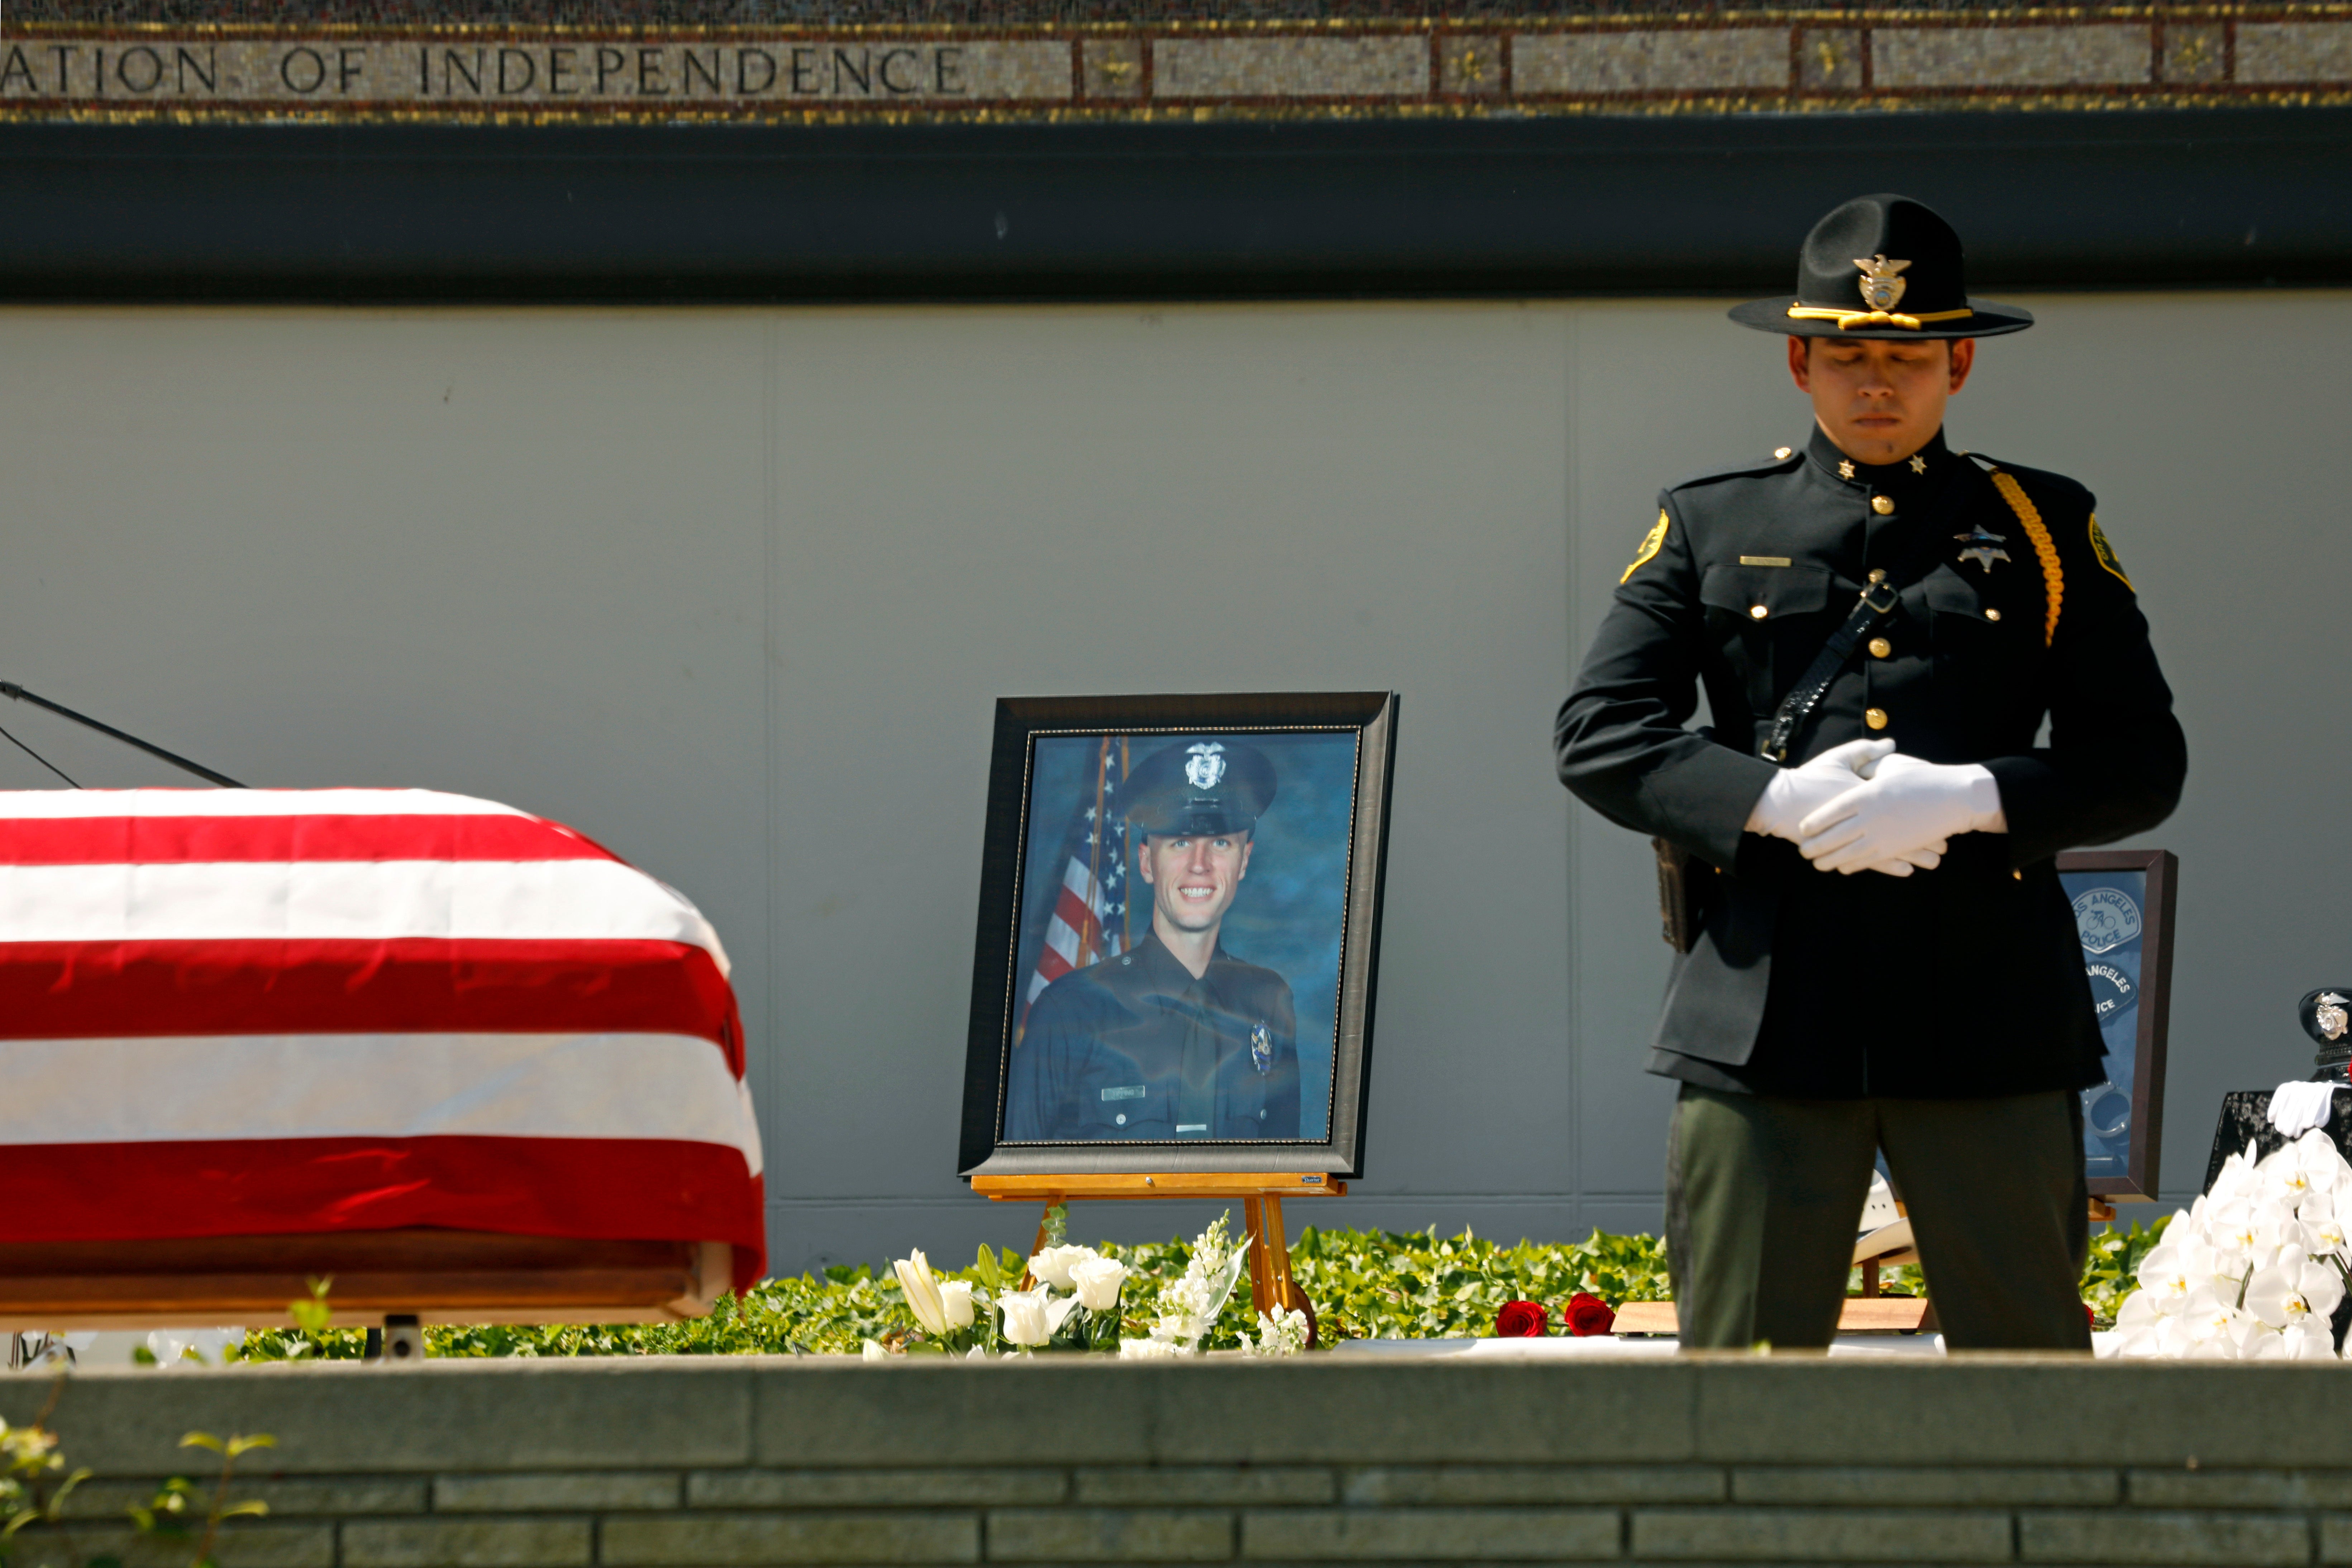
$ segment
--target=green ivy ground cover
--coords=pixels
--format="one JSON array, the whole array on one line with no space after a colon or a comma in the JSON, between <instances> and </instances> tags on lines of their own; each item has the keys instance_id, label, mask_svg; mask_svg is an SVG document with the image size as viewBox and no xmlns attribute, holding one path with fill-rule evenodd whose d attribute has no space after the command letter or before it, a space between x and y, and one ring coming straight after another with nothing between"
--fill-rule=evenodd
<instances>
[{"instance_id":1,"label":"green ivy ground cover","mask_svg":"<svg viewBox=\"0 0 2352 1568\"><path fill-rule=\"evenodd\" d=\"M1457 1237L1308 1227L1291 1247L1294 1277L1316 1306L1325 1343L1356 1338L1427 1338L1492 1335L1497 1309L1513 1299L1541 1302L1559 1333L1560 1309L1576 1291L1590 1291L1612 1305L1670 1298L1664 1245L1657 1237L1595 1233L1581 1243L1501 1245L1464 1232ZM857 1352L865 1340L898 1342L918 1331L888 1269L835 1266L821 1274L762 1280L744 1295L723 1297L709 1318L677 1324L546 1327L436 1327L427 1329L428 1353L436 1357ZM2164 1220L2095 1237L2082 1291L2104 1327L2133 1288L2138 1261L2163 1231ZM1160 1285L1182 1274L1192 1248L1181 1239L1161 1244L1097 1245L1133 1270L1122 1298L1128 1334L1143 1336ZM241 1359L355 1358L362 1352L360 1331L330 1329L320 1333L268 1330L248 1335ZM1205 1349L1233 1349L1254 1321L1246 1287L1235 1290ZM1891 1272L1885 1286L1892 1291L1925 1294L1916 1268ZM1006 1250L999 1267L1016 1276L1024 1266L1021 1255ZM976 1269L952 1274L934 1259L941 1277L979 1280Z\"/></svg>"}]
</instances>

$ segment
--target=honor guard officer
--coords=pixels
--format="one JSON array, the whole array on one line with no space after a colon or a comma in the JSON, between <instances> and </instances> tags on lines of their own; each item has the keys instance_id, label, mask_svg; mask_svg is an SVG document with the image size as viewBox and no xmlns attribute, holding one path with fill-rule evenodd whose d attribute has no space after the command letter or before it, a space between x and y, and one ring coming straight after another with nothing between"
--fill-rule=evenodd
<instances>
[{"instance_id":1,"label":"honor guard officer","mask_svg":"<svg viewBox=\"0 0 2352 1568\"><path fill-rule=\"evenodd\" d=\"M1296 1139L1300 1109L1294 1010L1290 987L1279 973L1234 958L1219 942L1222 925L1250 865L1255 824L1276 795L1276 773L1264 752L1244 743L1204 740L1168 746L1142 761L1129 780L1126 817L1139 877L1152 891L1151 930L1131 951L1064 975L1039 994L1011 1058L1003 1137L1008 1141L1166 1142Z\"/></svg>"},{"instance_id":2,"label":"honor guard officer","mask_svg":"<svg viewBox=\"0 0 2352 1568\"><path fill-rule=\"evenodd\" d=\"M1825 1346L1834 1332L1875 1150L1906 1198L1939 1323L1954 1348L2089 1348L2077 1282L2088 1230L2080 1089L2102 1080L2102 1044L2056 853L2145 831L2171 813L2186 773L2185 746L2130 579L2101 531L2090 492L2068 479L1947 447L1941 416L1972 368L1974 340L2028 328L2026 310L1967 298L1958 235L1929 208L1897 195L1868 195L1830 212L1804 242L1796 296L1736 307L1734 321L1787 336L1789 369L1817 416L1809 441L1667 489L1555 728L1559 777L1611 820L1657 837L1663 867L1685 858L1691 900L1648 1068L1680 1081L1668 1152L1667 1227L1682 1340L1687 1347ZM1703 689L1713 727L1685 729Z\"/></svg>"}]
</instances>

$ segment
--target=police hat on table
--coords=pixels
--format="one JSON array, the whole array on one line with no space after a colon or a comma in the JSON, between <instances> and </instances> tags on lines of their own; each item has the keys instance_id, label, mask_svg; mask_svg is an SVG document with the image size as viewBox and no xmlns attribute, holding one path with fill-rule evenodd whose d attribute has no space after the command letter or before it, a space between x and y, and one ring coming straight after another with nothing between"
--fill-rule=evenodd
<instances>
[{"instance_id":1,"label":"police hat on table","mask_svg":"<svg viewBox=\"0 0 2352 1568\"><path fill-rule=\"evenodd\" d=\"M2034 321L2025 309L1968 299L1964 284L1961 244L1956 231L1931 209L1906 196L1884 194L1857 197L1835 208L1812 227L1801 254L1798 294L1733 307L1728 315L1742 324L1780 334L1894 340L1973 338L2022 331Z\"/></svg>"},{"instance_id":2,"label":"police hat on table","mask_svg":"<svg viewBox=\"0 0 2352 1568\"><path fill-rule=\"evenodd\" d=\"M1170 745L1143 759L1128 780L1125 816L1130 826L1147 835L1220 835L1250 830L1273 800L1277 790L1276 770L1262 751L1243 742L1198 740Z\"/></svg>"}]
</instances>

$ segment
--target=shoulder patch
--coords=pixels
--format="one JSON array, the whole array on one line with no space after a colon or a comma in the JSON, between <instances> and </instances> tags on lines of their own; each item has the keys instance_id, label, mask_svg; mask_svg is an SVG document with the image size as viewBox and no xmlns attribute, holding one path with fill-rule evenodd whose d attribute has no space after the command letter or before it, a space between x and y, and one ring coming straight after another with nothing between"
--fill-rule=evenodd
<instances>
[{"instance_id":1,"label":"shoulder patch","mask_svg":"<svg viewBox=\"0 0 2352 1568\"><path fill-rule=\"evenodd\" d=\"M2116 555L2094 513L2088 522L2088 536L2092 549L2100 565L2136 594L2136 587L2124 571Z\"/></svg>"},{"instance_id":2,"label":"shoulder patch","mask_svg":"<svg viewBox=\"0 0 2352 1568\"><path fill-rule=\"evenodd\" d=\"M1635 558L1621 576L1621 585L1629 581L1634 572L1655 556L1662 548L1668 531L1669 521L1667 512L1662 508L1656 521L1642 542Z\"/></svg>"}]
</instances>

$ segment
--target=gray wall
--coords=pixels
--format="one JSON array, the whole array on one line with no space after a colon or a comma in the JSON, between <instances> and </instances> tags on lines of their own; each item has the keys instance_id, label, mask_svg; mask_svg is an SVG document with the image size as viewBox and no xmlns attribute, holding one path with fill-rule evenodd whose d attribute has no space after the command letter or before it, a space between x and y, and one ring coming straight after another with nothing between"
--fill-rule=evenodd
<instances>
[{"instance_id":1,"label":"gray wall","mask_svg":"<svg viewBox=\"0 0 2352 1568\"><path fill-rule=\"evenodd\" d=\"M823 311L11 311L0 356L0 673L257 784L426 785L495 796L574 824L692 895L728 939L752 1030L778 1267L1026 1239L1035 1215L976 1203L951 1176L991 706L998 694L1392 687L1404 693L1366 1183L1291 1217L1554 1237L1657 1225L1665 1087L1637 1068L1664 967L1643 843L1574 808L1549 775L1548 721L1664 481L1802 437L1807 417L1769 341L1724 323L1718 303ZM2305 1070L2294 997L2352 972L2336 918L2340 601L2352 552L2337 516L2352 480L2338 395L2352 298L2208 295L2039 299L2042 328L1988 345L1952 423L1955 443L2081 476L2143 593L2192 739L2189 796L2152 840L2183 857L2167 1191L2196 1185L2219 1094ZM3 721L90 783L172 783L165 772L30 711ZM1202 1211L1102 1205L1076 1216L1082 1235L1166 1236ZM0 788L55 782L2 746Z\"/></svg>"}]
</instances>

